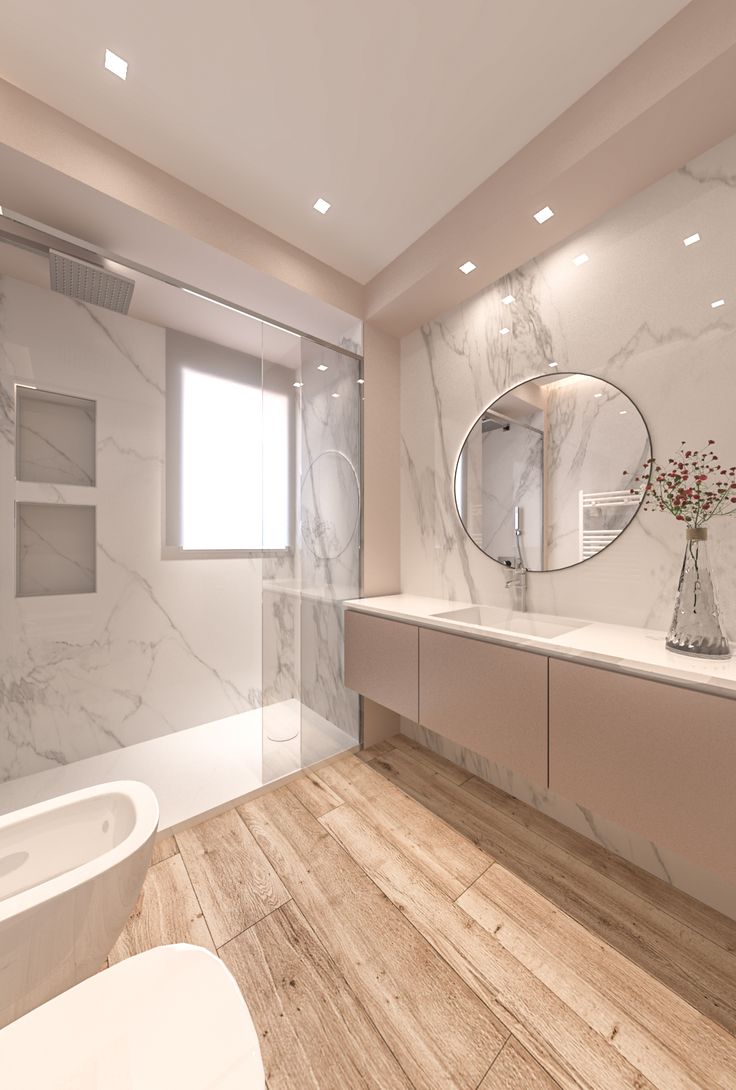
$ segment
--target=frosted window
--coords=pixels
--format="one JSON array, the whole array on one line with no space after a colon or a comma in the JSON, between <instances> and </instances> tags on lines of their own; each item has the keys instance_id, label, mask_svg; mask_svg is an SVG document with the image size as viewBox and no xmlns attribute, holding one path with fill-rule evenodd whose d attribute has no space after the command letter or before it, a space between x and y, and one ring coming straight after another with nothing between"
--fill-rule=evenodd
<instances>
[{"instance_id":1,"label":"frosted window","mask_svg":"<svg viewBox=\"0 0 736 1090\"><path fill-rule=\"evenodd\" d=\"M289 428L289 404L287 396L194 369L183 368L181 392L181 546L188 550L238 550L283 549L289 546L290 445Z\"/></svg>"}]
</instances>

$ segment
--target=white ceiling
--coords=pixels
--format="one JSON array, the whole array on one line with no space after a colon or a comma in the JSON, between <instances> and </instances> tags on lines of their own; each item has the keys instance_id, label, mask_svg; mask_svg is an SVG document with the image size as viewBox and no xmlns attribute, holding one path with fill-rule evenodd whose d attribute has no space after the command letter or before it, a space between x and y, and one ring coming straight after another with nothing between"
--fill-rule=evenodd
<instances>
[{"instance_id":1,"label":"white ceiling","mask_svg":"<svg viewBox=\"0 0 736 1090\"><path fill-rule=\"evenodd\" d=\"M120 5L88 0L3 0L0 40L0 76L361 282L370 279L683 7L688 0L288 0L128 0ZM122 82L102 68L106 46L129 60L128 81ZM319 195L334 206L324 217L310 207Z\"/></svg>"}]
</instances>

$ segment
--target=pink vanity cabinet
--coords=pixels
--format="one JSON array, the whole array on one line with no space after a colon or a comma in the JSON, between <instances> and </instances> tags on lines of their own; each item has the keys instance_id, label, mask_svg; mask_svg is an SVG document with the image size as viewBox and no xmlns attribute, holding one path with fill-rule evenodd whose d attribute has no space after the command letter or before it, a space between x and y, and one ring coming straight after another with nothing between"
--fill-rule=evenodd
<instances>
[{"instance_id":1,"label":"pink vanity cabinet","mask_svg":"<svg viewBox=\"0 0 736 1090\"><path fill-rule=\"evenodd\" d=\"M413 721L418 721L419 631L415 625L348 610L345 614L345 686Z\"/></svg>"},{"instance_id":2,"label":"pink vanity cabinet","mask_svg":"<svg viewBox=\"0 0 736 1090\"><path fill-rule=\"evenodd\" d=\"M345 616L345 682L349 688L515 772L543 788L547 782L547 657L475 639L347 610Z\"/></svg>"},{"instance_id":3,"label":"pink vanity cabinet","mask_svg":"<svg viewBox=\"0 0 736 1090\"><path fill-rule=\"evenodd\" d=\"M421 628L419 632L419 723L541 787L547 784L547 679L548 661L546 656L506 647L470 637Z\"/></svg>"},{"instance_id":4,"label":"pink vanity cabinet","mask_svg":"<svg viewBox=\"0 0 736 1090\"><path fill-rule=\"evenodd\" d=\"M736 700L586 665L551 659L549 665L549 783L551 790L637 833L736 883Z\"/></svg>"}]
</instances>

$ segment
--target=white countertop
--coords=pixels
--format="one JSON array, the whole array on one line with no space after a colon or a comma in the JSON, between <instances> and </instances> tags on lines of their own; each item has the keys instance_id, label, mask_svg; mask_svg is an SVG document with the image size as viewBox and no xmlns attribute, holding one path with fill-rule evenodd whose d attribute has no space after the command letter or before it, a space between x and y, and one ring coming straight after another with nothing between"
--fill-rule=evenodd
<instances>
[{"instance_id":1,"label":"white countertop","mask_svg":"<svg viewBox=\"0 0 736 1090\"><path fill-rule=\"evenodd\" d=\"M348 587L337 584L312 585L297 579L275 579L264 581L262 585L263 591L293 597L323 601L330 603L340 602L352 596L355 592L355 585Z\"/></svg>"},{"instance_id":2,"label":"white countertop","mask_svg":"<svg viewBox=\"0 0 736 1090\"><path fill-rule=\"evenodd\" d=\"M736 699L736 657L722 659L684 655L665 649L665 632L580 620L569 622L579 627L561 635L544 638L437 617L436 614L473 607L469 603L401 594L388 596L348 600L344 602L345 608L452 633L461 633L482 640L576 662L597 665L620 672L664 681L668 683ZM529 613L529 617L553 622L568 619ZM510 618L525 616L501 610Z\"/></svg>"}]
</instances>

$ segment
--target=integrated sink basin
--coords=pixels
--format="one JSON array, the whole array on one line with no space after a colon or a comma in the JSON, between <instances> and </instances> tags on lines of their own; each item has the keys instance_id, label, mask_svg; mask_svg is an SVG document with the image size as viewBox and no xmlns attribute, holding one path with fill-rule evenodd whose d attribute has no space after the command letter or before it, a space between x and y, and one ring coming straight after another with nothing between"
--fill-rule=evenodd
<instances>
[{"instance_id":1,"label":"integrated sink basin","mask_svg":"<svg viewBox=\"0 0 736 1090\"><path fill-rule=\"evenodd\" d=\"M545 639L551 639L585 627L586 623L565 618L551 618L539 615L518 613L491 606L472 606L433 614L434 617L485 628L527 635Z\"/></svg>"}]
</instances>

